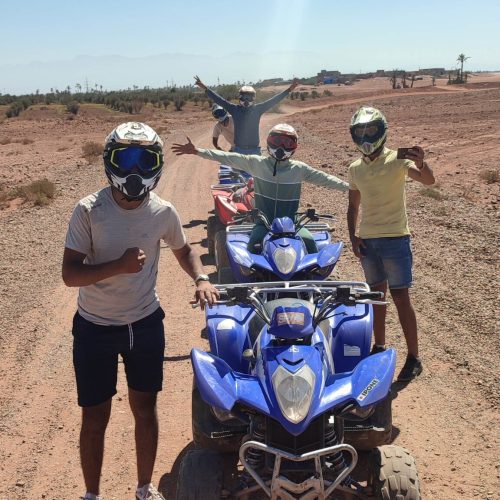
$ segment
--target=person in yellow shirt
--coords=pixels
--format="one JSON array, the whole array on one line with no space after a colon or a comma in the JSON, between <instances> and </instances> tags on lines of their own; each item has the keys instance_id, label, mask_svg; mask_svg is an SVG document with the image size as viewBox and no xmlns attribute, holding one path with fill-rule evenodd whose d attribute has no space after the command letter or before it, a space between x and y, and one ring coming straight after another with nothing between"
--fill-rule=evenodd
<instances>
[{"instance_id":1,"label":"person in yellow shirt","mask_svg":"<svg viewBox=\"0 0 500 500\"><path fill-rule=\"evenodd\" d=\"M388 287L396 307L400 323L405 336L408 350L406 361L398 377L398 381L410 381L422 372L422 363L419 357L416 315L410 300L409 289L412 284L412 266L413 262L406 209L405 190L406 176L428 186L435 182L432 170L424 160L424 150L418 146L411 147L403 158L399 158L396 151L385 147L388 125L385 117L377 108L362 106L352 117L350 128L352 139L363 156L352 163L348 169L349 191L349 200L347 219L350 238L354 254L359 258L365 274L365 279L372 289L386 293ZM372 354L385 350L385 328L386 306L374 306L374 330L375 344L372 349ZM357 234L356 231L360 205L362 209L362 216Z\"/></svg>"}]
</instances>

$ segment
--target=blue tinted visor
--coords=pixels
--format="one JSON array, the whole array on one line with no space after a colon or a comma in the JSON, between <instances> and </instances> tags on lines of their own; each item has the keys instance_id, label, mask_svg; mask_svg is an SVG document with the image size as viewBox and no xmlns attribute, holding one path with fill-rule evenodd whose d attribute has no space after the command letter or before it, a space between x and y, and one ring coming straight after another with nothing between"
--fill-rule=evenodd
<instances>
[{"instance_id":1,"label":"blue tinted visor","mask_svg":"<svg viewBox=\"0 0 500 500\"><path fill-rule=\"evenodd\" d=\"M160 153L153 150L135 146L129 146L121 148L117 148L112 151L110 157L110 163L115 167L123 171L127 172L131 171L135 168L144 173L149 173L154 171L162 166L162 159Z\"/></svg>"}]
</instances>

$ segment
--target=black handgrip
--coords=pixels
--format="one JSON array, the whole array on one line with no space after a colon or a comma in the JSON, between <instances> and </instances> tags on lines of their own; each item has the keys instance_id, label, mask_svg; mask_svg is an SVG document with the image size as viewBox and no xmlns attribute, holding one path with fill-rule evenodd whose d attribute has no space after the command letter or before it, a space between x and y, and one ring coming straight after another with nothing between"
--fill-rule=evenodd
<instances>
[{"instance_id":1,"label":"black handgrip","mask_svg":"<svg viewBox=\"0 0 500 500\"><path fill-rule=\"evenodd\" d=\"M382 299L384 298L384 293L379 291L372 291L370 292L360 292L356 294L356 298L363 299L369 299L373 300Z\"/></svg>"}]
</instances>

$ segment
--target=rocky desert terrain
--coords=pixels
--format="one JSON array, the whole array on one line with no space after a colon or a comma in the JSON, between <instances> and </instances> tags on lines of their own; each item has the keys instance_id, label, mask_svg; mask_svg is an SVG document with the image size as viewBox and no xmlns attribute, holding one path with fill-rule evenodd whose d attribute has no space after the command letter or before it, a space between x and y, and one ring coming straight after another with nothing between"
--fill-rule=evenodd
<instances>
[{"instance_id":1,"label":"rocky desert terrain","mask_svg":"<svg viewBox=\"0 0 500 500\"><path fill-rule=\"evenodd\" d=\"M274 123L287 122L297 128L301 140L295 157L346 180L348 164L358 156L347 131L350 117L360 104L372 104L383 110L390 124L388 147L422 145L438 182L432 189L410 181L407 185L407 202L413 237L415 284L412 295L418 319L424 372L415 382L394 389L394 442L410 449L416 458L424 499L500 499L498 281L500 132L500 77L487 75L463 86L425 85L393 91L386 80L365 81L350 87L331 87L333 96L304 102L286 100L279 113L267 114L263 120L261 138ZM0 219L0 500L74 500L85 492L78 457L79 418L71 355L71 322L76 302L76 290L63 286L60 269L66 229L73 206L82 197L107 184L100 158L83 158L82 145L93 141L102 146L105 135L117 124L131 119L130 115L84 105L74 120L53 105L42 109L30 109L13 119L0 118L0 187L3 193L44 178L55 184L55 196L48 205L37 205L19 198L3 197ZM190 348L208 345L200 335L204 316L188 307L194 288L166 248L161 262L157 289L166 312L167 349L164 390L159 397L160 441L154 479L167 498L174 498L179 462L191 444L191 383ZM216 166L197 157L174 157L169 147L189 135L196 145L210 147L213 122L208 107L190 105L180 112L148 109L131 118L149 123L161 133L166 143L166 169L156 192L176 205L191 243L198 249L209 273L216 270L206 251L206 219L212 207L208 187L216 179ZM132 418L128 408L124 372L120 365L119 386L107 435L102 487L105 500L133 498L135 483L135 459ZM347 196L340 193L305 185L302 204L337 215L334 237L348 242L346 223ZM388 343L398 349L398 369L404 360L405 347L394 306L388 306ZM346 279L363 279L361 268L347 244L336 275Z\"/></svg>"}]
</instances>

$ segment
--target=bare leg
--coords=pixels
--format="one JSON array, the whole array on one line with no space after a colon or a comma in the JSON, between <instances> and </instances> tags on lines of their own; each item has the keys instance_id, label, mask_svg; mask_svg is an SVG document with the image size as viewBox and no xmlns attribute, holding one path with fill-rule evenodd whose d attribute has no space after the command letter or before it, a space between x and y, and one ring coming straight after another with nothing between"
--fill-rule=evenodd
<instances>
[{"instance_id":1,"label":"bare leg","mask_svg":"<svg viewBox=\"0 0 500 500\"><path fill-rule=\"evenodd\" d=\"M397 309L400 323L406 340L408 350L408 354L418 357L418 348L417 325L416 316L410 300L409 289L405 288L406 289L395 289L391 290L391 294Z\"/></svg>"},{"instance_id":2,"label":"bare leg","mask_svg":"<svg viewBox=\"0 0 500 500\"><path fill-rule=\"evenodd\" d=\"M111 411L111 398L104 403L94 406L82 408L82 423L80 435L80 454L82 470L87 491L96 495L99 495L99 487L104 451L104 438Z\"/></svg>"},{"instance_id":3,"label":"bare leg","mask_svg":"<svg viewBox=\"0 0 500 500\"><path fill-rule=\"evenodd\" d=\"M157 393L140 392L129 388L129 401L135 420L135 433L137 464L138 482L139 487L151 482L157 449L159 428L156 407Z\"/></svg>"},{"instance_id":4,"label":"bare leg","mask_svg":"<svg viewBox=\"0 0 500 500\"><path fill-rule=\"evenodd\" d=\"M386 312L387 305L373 305L374 317L374 332L375 344L381 346L385 345L385 334ZM387 291L387 281L378 285L372 286L371 289L373 291L379 291L384 293L384 298Z\"/></svg>"}]
</instances>

